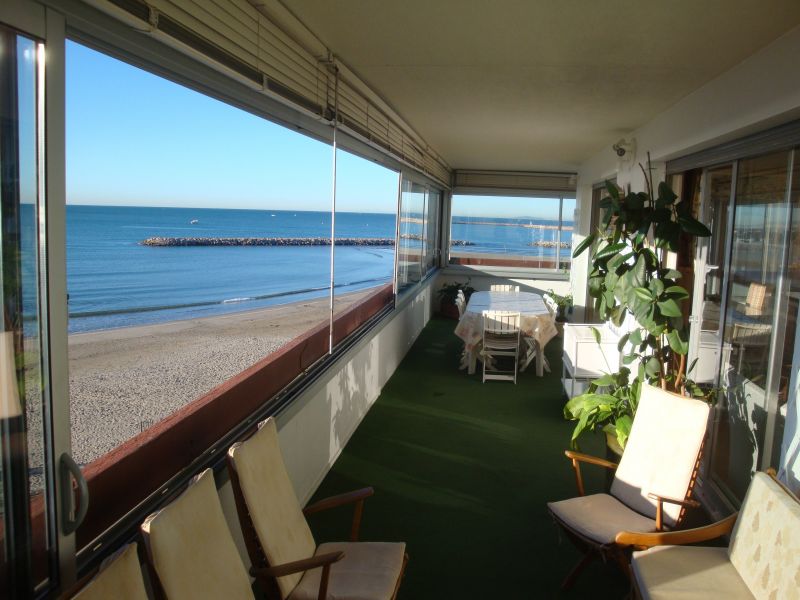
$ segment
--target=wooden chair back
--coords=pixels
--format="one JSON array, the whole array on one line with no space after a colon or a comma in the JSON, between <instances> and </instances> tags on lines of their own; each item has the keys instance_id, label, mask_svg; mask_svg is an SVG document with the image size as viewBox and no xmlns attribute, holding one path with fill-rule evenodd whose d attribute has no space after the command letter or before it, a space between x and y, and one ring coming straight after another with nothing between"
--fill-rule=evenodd
<instances>
[{"instance_id":1,"label":"wooden chair back","mask_svg":"<svg viewBox=\"0 0 800 600\"><path fill-rule=\"evenodd\" d=\"M490 291L501 292L519 292L521 288L517 285L505 284L492 284L490 287Z\"/></svg>"},{"instance_id":2,"label":"wooden chair back","mask_svg":"<svg viewBox=\"0 0 800 600\"><path fill-rule=\"evenodd\" d=\"M235 444L228 450L228 464L238 512L251 562L255 566L269 567L313 557L317 545L306 519L285 466L280 448L275 419L271 417L259 425L258 430L247 440ZM279 598L287 598L302 578L303 572L278 577L262 583L270 594L277 592Z\"/></svg>"}]
</instances>

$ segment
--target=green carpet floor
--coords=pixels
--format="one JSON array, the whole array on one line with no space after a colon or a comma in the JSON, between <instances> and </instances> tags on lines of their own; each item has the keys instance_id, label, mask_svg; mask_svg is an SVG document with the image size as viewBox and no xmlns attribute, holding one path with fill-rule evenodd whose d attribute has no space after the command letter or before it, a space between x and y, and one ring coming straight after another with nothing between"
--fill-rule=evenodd
<instances>
[{"instance_id":1,"label":"green carpet floor","mask_svg":"<svg viewBox=\"0 0 800 600\"><path fill-rule=\"evenodd\" d=\"M458 370L460 341L453 333L455 321L435 319L430 322L387 385L313 498L317 499L371 484L377 493L366 502L361 540L406 541L410 558L400 595L400 599L501 598L623 598L629 588L622 575L598 561L588 568L570 593L559 593L559 583L580 556L557 530L546 512L545 501L575 496L574 475L562 451L567 447L572 426L561 417L564 398L560 383L560 338L553 339L546 350L553 371L538 379L533 372L522 373L516 386L507 382L481 382L479 373L471 377ZM349 507L311 517L311 525L319 542L347 539L351 514ZM600 491L603 484L602 468L584 467L588 491ZM604 451L600 438L581 449L602 456Z\"/></svg>"}]
</instances>

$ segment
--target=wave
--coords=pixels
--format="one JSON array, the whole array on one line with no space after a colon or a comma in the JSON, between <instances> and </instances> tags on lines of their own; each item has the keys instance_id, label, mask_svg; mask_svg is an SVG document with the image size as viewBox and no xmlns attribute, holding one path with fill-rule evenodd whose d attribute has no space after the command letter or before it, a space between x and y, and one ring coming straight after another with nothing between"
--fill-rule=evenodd
<instances>
[{"instance_id":1,"label":"wave","mask_svg":"<svg viewBox=\"0 0 800 600\"><path fill-rule=\"evenodd\" d=\"M243 303L306 294L328 290L329 286L318 286L246 297L172 304L123 308L73 312L69 313L69 318L83 318L142 313L214 306L236 303ZM386 277L382 277L335 284L334 289L366 284L390 281Z\"/></svg>"}]
</instances>

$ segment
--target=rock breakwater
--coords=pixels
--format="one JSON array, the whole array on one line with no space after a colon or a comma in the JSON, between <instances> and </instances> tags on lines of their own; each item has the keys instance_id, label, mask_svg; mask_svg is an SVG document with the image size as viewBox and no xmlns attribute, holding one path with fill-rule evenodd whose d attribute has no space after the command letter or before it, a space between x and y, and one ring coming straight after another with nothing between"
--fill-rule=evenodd
<instances>
[{"instance_id":1,"label":"rock breakwater","mask_svg":"<svg viewBox=\"0 0 800 600\"><path fill-rule=\"evenodd\" d=\"M230 246L330 246L330 237L272 237L262 238L246 237L224 238L200 237L150 237L140 243L145 246L159 247ZM335 245L340 246L390 247L395 245L395 240L391 238L336 238ZM453 240L452 245L457 246L467 246L474 245L470 242L459 240Z\"/></svg>"}]
</instances>

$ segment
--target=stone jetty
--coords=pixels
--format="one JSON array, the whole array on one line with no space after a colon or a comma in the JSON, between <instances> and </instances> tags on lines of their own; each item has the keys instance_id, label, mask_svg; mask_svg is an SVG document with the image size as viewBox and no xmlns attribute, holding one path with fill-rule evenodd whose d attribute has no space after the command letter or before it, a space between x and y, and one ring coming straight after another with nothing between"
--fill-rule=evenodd
<instances>
[{"instance_id":1,"label":"stone jetty","mask_svg":"<svg viewBox=\"0 0 800 600\"><path fill-rule=\"evenodd\" d=\"M261 238L247 237L225 238L199 237L150 237L140 243L145 246L158 247L231 246L330 246L330 237L277 237ZM389 247L395 245L395 240L391 238L336 238L335 245L340 246ZM473 245L470 241L454 240L451 245L458 246L467 246Z\"/></svg>"},{"instance_id":2,"label":"stone jetty","mask_svg":"<svg viewBox=\"0 0 800 600\"><path fill-rule=\"evenodd\" d=\"M558 242L554 241L542 240L537 240L527 244L530 246L539 247L554 248L558 246ZM568 242L561 242L560 245L561 248L570 248L571 244Z\"/></svg>"}]
</instances>

